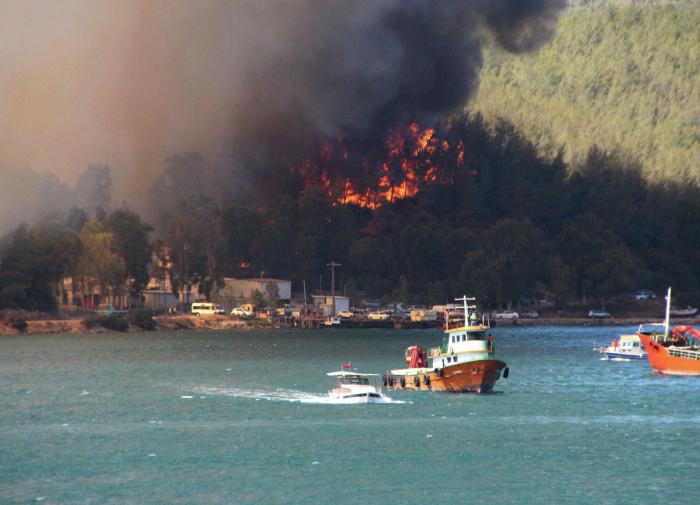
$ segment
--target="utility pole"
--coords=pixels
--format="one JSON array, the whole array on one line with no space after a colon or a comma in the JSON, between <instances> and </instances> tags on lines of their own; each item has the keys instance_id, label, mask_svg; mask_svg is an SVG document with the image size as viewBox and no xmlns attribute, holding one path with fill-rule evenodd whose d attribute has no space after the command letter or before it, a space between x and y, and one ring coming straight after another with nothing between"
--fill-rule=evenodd
<instances>
[{"instance_id":1,"label":"utility pole","mask_svg":"<svg viewBox=\"0 0 700 505\"><path fill-rule=\"evenodd\" d=\"M302 320L302 327L306 327L306 322L308 318L307 301L306 284L304 278L303 283L304 307L303 311L304 309Z\"/></svg>"},{"instance_id":2,"label":"utility pole","mask_svg":"<svg viewBox=\"0 0 700 505\"><path fill-rule=\"evenodd\" d=\"M331 317L335 318L335 307L336 309L335 301L334 278L334 273L335 267L340 267L342 264L337 263L333 260L327 265L331 270L331 274L332 280L331 285L332 307L332 312Z\"/></svg>"}]
</instances>

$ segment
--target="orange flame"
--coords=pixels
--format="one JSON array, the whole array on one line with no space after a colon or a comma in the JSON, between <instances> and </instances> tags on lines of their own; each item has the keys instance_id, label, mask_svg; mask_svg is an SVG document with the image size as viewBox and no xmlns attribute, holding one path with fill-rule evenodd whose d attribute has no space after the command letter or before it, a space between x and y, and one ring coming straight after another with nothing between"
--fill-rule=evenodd
<instances>
[{"instance_id":1,"label":"orange flame","mask_svg":"<svg viewBox=\"0 0 700 505\"><path fill-rule=\"evenodd\" d=\"M292 171L300 175L304 183L302 194L314 186L340 204L348 204L373 209L379 208L382 204L413 197L426 185L435 182L452 182L441 166L450 158L452 164L461 167L465 164L464 144L460 140L453 149L447 140L440 139L434 128L422 129L417 122L412 122L402 131L395 129L387 131L383 162L370 155L359 156L353 166L353 173L361 172L355 180L342 175L343 167L352 163L352 153L341 139L324 142L317 156L305 160L298 166L292 167Z\"/></svg>"}]
</instances>

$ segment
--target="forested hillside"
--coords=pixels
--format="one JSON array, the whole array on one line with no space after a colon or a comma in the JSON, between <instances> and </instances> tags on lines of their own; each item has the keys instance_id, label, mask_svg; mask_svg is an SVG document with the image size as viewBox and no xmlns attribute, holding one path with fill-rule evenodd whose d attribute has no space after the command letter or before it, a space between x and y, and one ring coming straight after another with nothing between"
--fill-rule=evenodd
<instances>
[{"instance_id":1,"label":"forested hillside","mask_svg":"<svg viewBox=\"0 0 700 505\"><path fill-rule=\"evenodd\" d=\"M226 276L248 277L261 275L290 278L298 290L304 280L311 289L322 277L324 290L329 287L327 263L332 259L342 264L335 277L338 287L351 296L361 294L412 303L442 303L468 290L489 308L513 304L523 297L552 295L561 308L574 299L601 303L644 286L659 291L672 284L682 303L699 303L700 188L685 185L652 183L643 179L637 163L621 154L592 148L574 174L561 159L542 160L533 145L508 122L485 123L479 115L456 117L446 129L433 132L435 146L459 146L435 150L432 155L441 165L413 196L384 202L376 208L342 203L321 178L306 179L303 173L284 174L285 188L266 206L252 207L233 201L218 203L203 195L191 194L190 178L197 176L198 156L171 157L164 174L173 183L160 187L160 200L174 202L153 224L162 230L162 240L151 245L153 253L168 253L160 264L171 264L167 272L150 272L157 277L168 275L176 289L198 283L209 295L216 292L216 282ZM142 280L129 286L136 293L143 287L149 256L146 238L151 228L126 208L107 214L98 210L93 219L79 209L66 216L55 215L29 229L23 226L0 241L0 307L53 308L50 287L66 274L78 279L98 279L106 290L115 290L126 279ZM423 152L406 145L405 166L425 166ZM335 173L345 157L328 157L327 173Z\"/></svg>"},{"instance_id":2,"label":"forested hillside","mask_svg":"<svg viewBox=\"0 0 700 505\"><path fill-rule=\"evenodd\" d=\"M239 197L223 197L219 166L198 153L174 153L166 159L162 174L151 186L148 224L127 208L109 211L109 168L92 166L79 182L80 208L63 215L55 211L47 220L20 228L0 239L0 308L54 309L53 288L65 274L86 284L97 278L105 291L127 288L136 297L150 275L160 279L169 276L175 290L198 284L206 296L213 296L222 277L274 276L292 279L294 286L329 287L328 261L340 262L335 285L357 300L359 295L420 304L443 303L467 291L488 307L505 307L525 297L551 297L564 309L570 301L601 304L644 287L660 291L672 284L679 303L700 304L700 2L580 2L563 15L556 37L537 54L509 56L492 49L485 56L479 93L468 110L438 125L409 124L392 128L369 144L331 139L302 159L269 164L240 180Z\"/></svg>"},{"instance_id":3,"label":"forested hillside","mask_svg":"<svg viewBox=\"0 0 700 505\"><path fill-rule=\"evenodd\" d=\"M501 116L512 122L544 152L553 155L565 145L565 159L574 167L586 156L590 146L597 145L605 149L620 147L641 161L645 174L656 180L667 178L700 182L700 28L700 1L662 2L576 2L562 17L555 37L537 53L515 55L492 49L485 55L478 95L470 106L482 112L488 120Z\"/></svg>"}]
</instances>

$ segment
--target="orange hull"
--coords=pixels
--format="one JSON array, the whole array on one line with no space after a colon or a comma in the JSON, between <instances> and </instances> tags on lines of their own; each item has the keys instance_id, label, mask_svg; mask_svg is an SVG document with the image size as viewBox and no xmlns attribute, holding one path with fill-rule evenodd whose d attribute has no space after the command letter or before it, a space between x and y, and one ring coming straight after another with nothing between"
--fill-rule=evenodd
<instances>
[{"instance_id":1,"label":"orange hull","mask_svg":"<svg viewBox=\"0 0 700 505\"><path fill-rule=\"evenodd\" d=\"M700 375L700 351L688 351L681 348L668 348L658 343L645 333L637 333L645 349L646 349L649 363L654 373L669 375Z\"/></svg>"},{"instance_id":2,"label":"orange hull","mask_svg":"<svg viewBox=\"0 0 700 505\"><path fill-rule=\"evenodd\" d=\"M384 378L385 384L389 389L400 390L413 390L484 393L490 392L501 375L501 371L506 367L506 363L495 359L487 359L462 363L431 371L427 373L411 373L410 369L406 375L394 375L387 373Z\"/></svg>"}]
</instances>

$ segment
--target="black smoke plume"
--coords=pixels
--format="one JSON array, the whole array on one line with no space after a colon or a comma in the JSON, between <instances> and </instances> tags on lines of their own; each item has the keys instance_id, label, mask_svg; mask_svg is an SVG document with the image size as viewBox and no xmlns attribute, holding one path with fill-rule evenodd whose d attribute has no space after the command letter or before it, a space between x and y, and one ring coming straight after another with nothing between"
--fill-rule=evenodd
<instances>
[{"instance_id":1,"label":"black smoke plume","mask_svg":"<svg viewBox=\"0 0 700 505\"><path fill-rule=\"evenodd\" d=\"M286 155L305 150L319 139L342 137L361 140L378 137L388 127L407 121L428 121L439 119L464 105L477 84L477 75L481 65L481 46L491 39L512 52L531 50L547 39L563 6L562 0L457 0L437 1L415 0L360 0L320 2L316 0L302 0L293 2L256 2L245 9L248 16L259 20L264 29L250 35L251 56L243 78L242 92L236 98L234 109L236 129L237 147L279 151Z\"/></svg>"},{"instance_id":2,"label":"black smoke plume","mask_svg":"<svg viewBox=\"0 0 700 505\"><path fill-rule=\"evenodd\" d=\"M528 51L549 38L565 0L104 0L67 0L53 3L40 0L6 0L0 18L0 131L0 167L31 167L35 173L53 172L69 187L73 187L87 165L109 165L114 185L113 202L144 200L145 191L173 154L198 152L216 168L200 175L215 174L217 190L226 194L245 184L252 173L275 173L314 149L323 139L341 137L360 144L381 137L385 128L407 121L438 121L465 104L476 85L483 45L492 41L511 51ZM4 179L5 188L17 185Z\"/></svg>"}]
</instances>

